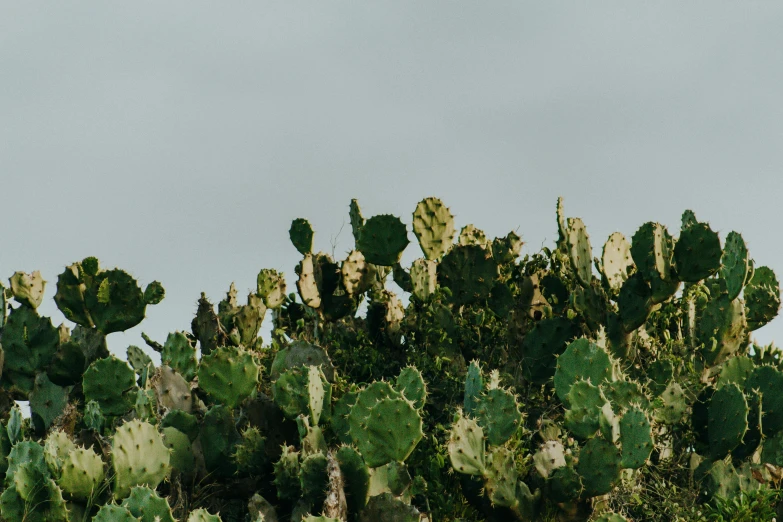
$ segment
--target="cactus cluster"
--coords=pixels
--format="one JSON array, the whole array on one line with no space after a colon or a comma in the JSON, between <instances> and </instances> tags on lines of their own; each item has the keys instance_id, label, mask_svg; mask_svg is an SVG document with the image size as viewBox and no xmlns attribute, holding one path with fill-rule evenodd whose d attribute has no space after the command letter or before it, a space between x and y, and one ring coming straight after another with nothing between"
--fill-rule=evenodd
<instances>
[{"instance_id":1,"label":"cactus cluster","mask_svg":"<svg viewBox=\"0 0 783 522\"><path fill-rule=\"evenodd\" d=\"M157 281L143 287L124 270L102 268L92 256L68 266L57 280L54 301L70 323L58 327L37 312L47 294L41 273L15 272L0 289L0 516L3 520L191 522L511 520L706 520L701 513L767 491L775 499L783 477L783 358L777 348L753 343L752 332L772 321L780 309L780 284L770 267L756 266L740 233L719 234L687 210L677 237L659 222L646 222L629 238L615 231L595 258L585 222L566 215L562 198L557 203L558 240L554 247L521 256L522 239L515 231L494 239L470 223L458 230L451 209L432 196L417 203L409 223L423 255L403 267L402 255L410 240L402 218L383 214L365 218L355 199L348 210L355 245L342 258L313 250L315 235L307 219L295 218L288 233L301 259L296 269L296 291L289 294L283 272L262 268L248 297L240 303L234 283L216 306L202 293L190 329L174 331L162 343L141 334L147 348L128 346L125 360L108 352L106 336L135 327L166 294ZM271 340L258 335L268 313L273 323ZM29 401L29 419L15 401Z\"/></svg>"}]
</instances>

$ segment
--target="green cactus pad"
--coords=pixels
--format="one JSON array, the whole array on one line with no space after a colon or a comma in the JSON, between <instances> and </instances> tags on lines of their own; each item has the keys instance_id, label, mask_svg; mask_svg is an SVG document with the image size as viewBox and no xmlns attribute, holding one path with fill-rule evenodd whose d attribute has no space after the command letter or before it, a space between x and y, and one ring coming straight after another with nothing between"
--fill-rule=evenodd
<instances>
[{"instance_id":1,"label":"green cactus pad","mask_svg":"<svg viewBox=\"0 0 783 522\"><path fill-rule=\"evenodd\" d=\"M185 380L190 381L195 377L197 369L196 352L196 348L184 332L173 332L168 335L161 352L161 364L169 366L178 372Z\"/></svg>"},{"instance_id":2,"label":"green cactus pad","mask_svg":"<svg viewBox=\"0 0 783 522\"><path fill-rule=\"evenodd\" d=\"M427 388L421 373L415 367L409 366L402 369L396 380L395 388L408 400L413 403L415 408L421 410L424 406L427 396Z\"/></svg>"},{"instance_id":3,"label":"green cactus pad","mask_svg":"<svg viewBox=\"0 0 783 522\"><path fill-rule=\"evenodd\" d=\"M155 305L160 303L165 297L165 290L160 282L154 281L147 285L144 291L144 302L148 305Z\"/></svg>"},{"instance_id":4,"label":"green cactus pad","mask_svg":"<svg viewBox=\"0 0 783 522\"><path fill-rule=\"evenodd\" d=\"M486 249L490 244L489 240L488 240L484 231L476 227L472 224L468 224L461 229L458 238L458 244L463 246L470 245L480 246L482 249Z\"/></svg>"},{"instance_id":5,"label":"green cactus pad","mask_svg":"<svg viewBox=\"0 0 783 522\"><path fill-rule=\"evenodd\" d=\"M277 489L278 497L282 500L292 501L298 499L301 493L301 485L299 479L300 468L299 459L299 453L291 446L283 446L280 458L274 465L274 483Z\"/></svg>"},{"instance_id":6,"label":"green cactus pad","mask_svg":"<svg viewBox=\"0 0 783 522\"><path fill-rule=\"evenodd\" d=\"M743 390L747 379L755 367L753 360L746 356L736 356L730 358L724 362L719 373L716 385L719 387L732 383L737 384Z\"/></svg>"},{"instance_id":7,"label":"green cactus pad","mask_svg":"<svg viewBox=\"0 0 783 522\"><path fill-rule=\"evenodd\" d=\"M622 417L619 422L620 426L620 440L622 451L622 460L621 464L623 468L639 469L643 466L649 457L654 447L652 439L651 428L649 420L643 410L636 408L630 408Z\"/></svg>"},{"instance_id":8,"label":"green cactus pad","mask_svg":"<svg viewBox=\"0 0 783 522\"><path fill-rule=\"evenodd\" d=\"M649 399L645 394L640 384L632 380L619 380L611 382L607 382L602 385L601 389L608 401L611 403L613 411L618 414L635 406L639 406L645 410L649 405Z\"/></svg>"},{"instance_id":9,"label":"green cactus pad","mask_svg":"<svg viewBox=\"0 0 783 522\"><path fill-rule=\"evenodd\" d=\"M297 285L298 292L304 304L312 308L320 308L322 296L321 296L316 278L315 269L315 261L313 255L308 253L304 257L296 268L295 271L298 276Z\"/></svg>"},{"instance_id":10,"label":"green cactus pad","mask_svg":"<svg viewBox=\"0 0 783 522\"><path fill-rule=\"evenodd\" d=\"M486 432L488 443L495 446L502 445L516 433L520 425L522 418L516 398L510 391L498 388L488 390L480 395L474 414L478 423Z\"/></svg>"},{"instance_id":11,"label":"green cactus pad","mask_svg":"<svg viewBox=\"0 0 783 522\"><path fill-rule=\"evenodd\" d=\"M154 365L152 359L140 348L138 346L130 345L126 351L126 357L127 361L137 374L141 375L144 370L150 365Z\"/></svg>"},{"instance_id":12,"label":"green cactus pad","mask_svg":"<svg viewBox=\"0 0 783 522\"><path fill-rule=\"evenodd\" d=\"M352 446L341 446L335 454L341 472L345 481L345 489L349 511L357 513L365 507L368 498L370 478L369 470L362 457Z\"/></svg>"},{"instance_id":13,"label":"green cactus pad","mask_svg":"<svg viewBox=\"0 0 783 522\"><path fill-rule=\"evenodd\" d=\"M584 487L583 496L587 498L602 495L609 493L620 476L621 464L621 454L617 447L599 437L596 437L588 440L579 452L579 459L576 469L580 476Z\"/></svg>"},{"instance_id":14,"label":"green cactus pad","mask_svg":"<svg viewBox=\"0 0 783 522\"><path fill-rule=\"evenodd\" d=\"M130 492L132 487L139 485L147 485L154 488L167 476L170 468L170 452L163 442L162 438L154 426L146 422L132 420L119 427L115 432L112 443L112 464L114 472L114 499L124 499Z\"/></svg>"},{"instance_id":15,"label":"green cactus pad","mask_svg":"<svg viewBox=\"0 0 783 522\"><path fill-rule=\"evenodd\" d=\"M557 357L565 351L568 344L576 336L578 331L573 322L563 317L554 317L539 321L531 331L525 335L521 345L522 365L525 378L537 384L542 384L548 381L554 376L557 362Z\"/></svg>"},{"instance_id":16,"label":"green cactus pad","mask_svg":"<svg viewBox=\"0 0 783 522\"><path fill-rule=\"evenodd\" d=\"M577 438L584 440L594 435L601 426L601 418L603 407L610 406L599 388L584 380L578 380L571 388L567 397L570 408L565 412L564 423L565 427Z\"/></svg>"},{"instance_id":17,"label":"green cactus pad","mask_svg":"<svg viewBox=\"0 0 783 522\"><path fill-rule=\"evenodd\" d=\"M603 248L601 262L602 271L609 289L615 294L619 292L623 284L627 279L634 266L633 260L631 256L631 246L628 242L623 234L619 232L614 232L607 240Z\"/></svg>"},{"instance_id":18,"label":"green cactus pad","mask_svg":"<svg viewBox=\"0 0 783 522\"><path fill-rule=\"evenodd\" d=\"M448 451L452 467L457 472L470 475L482 475L486 472L485 461L485 447L484 434L482 429L475 420L461 416L452 427L449 438Z\"/></svg>"},{"instance_id":19,"label":"green cactus pad","mask_svg":"<svg viewBox=\"0 0 783 522\"><path fill-rule=\"evenodd\" d=\"M518 257L524 244L521 237L513 231L508 233L505 237L501 237L493 239L491 247L493 258L501 265L514 262Z\"/></svg>"},{"instance_id":20,"label":"green cactus pad","mask_svg":"<svg viewBox=\"0 0 783 522\"><path fill-rule=\"evenodd\" d=\"M358 397L358 394L354 392L346 392L340 399L335 402L334 409L330 424L332 430L341 442L345 444L350 444L353 440L350 435L350 425L348 421L348 416Z\"/></svg>"},{"instance_id":21,"label":"green cactus pad","mask_svg":"<svg viewBox=\"0 0 783 522\"><path fill-rule=\"evenodd\" d=\"M654 408L653 417L656 421L666 424L676 424L680 422L687 408L686 396L679 383L672 381L655 401L653 401L652 407Z\"/></svg>"},{"instance_id":22,"label":"green cactus pad","mask_svg":"<svg viewBox=\"0 0 783 522\"><path fill-rule=\"evenodd\" d=\"M313 231L309 222L305 219L301 218L293 219L289 232L289 236L291 241L297 250L303 255L306 255L312 252Z\"/></svg>"},{"instance_id":23,"label":"green cactus pad","mask_svg":"<svg viewBox=\"0 0 783 522\"><path fill-rule=\"evenodd\" d=\"M39 271L35 271L30 274L22 272L16 272L9 280L11 293L17 302L35 309L42 303L46 281L43 280Z\"/></svg>"},{"instance_id":24,"label":"green cactus pad","mask_svg":"<svg viewBox=\"0 0 783 522\"><path fill-rule=\"evenodd\" d=\"M553 472L559 468L566 466L565 451L562 443L557 440L549 440L542 444L540 448L533 456L533 463L540 476L545 479L549 477Z\"/></svg>"},{"instance_id":25,"label":"green cactus pad","mask_svg":"<svg viewBox=\"0 0 783 522\"><path fill-rule=\"evenodd\" d=\"M352 199L349 206L349 217L353 236L356 244L360 235L362 227L364 226L365 220L362 215L361 210L356 199Z\"/></svg>"},{"instance_id":26,"label":"green cactus pad","mask_svg":"<svg viewBox=\"0 0 783 522\"><path fill-rule=\"evenodd\" d=\"M749 411L747 402L741 390L736 384L730 383L716 390L710 402L708 412L708 433L710 449L710 455L713 460L718 460L724 457L741 443L748 428L748 415Z\"/></svg>"},{"instance_id":27,"label":"green cactus pad","mask_svg":"<svg viewBox=\"0 0 783 522\"><path fill-rule=\"evenodd\" d=\"M26 306L21 306L12 310L8 316L4 327L0 335L5 358L3 370L5 379L11 373L32 377L47 365L56 352L59 341L59 332L52 324L49 318L40 317L34 309Z\"/></svg>"},{"instance_id":28,"label":"green cactus pad","mask_svg":"<svg viewBox=\"0 0 783 522\"><path fill-rule=\"evenodd\" d=\"M232 410L224 405L213 405L204 416L197 444L200 442L206 470L221 476L232 476L236 471L236 465L231 457L234 451L235 445L240 441L241 436L237 430Z\"/></svg>"},{"instance_id":29,"label":"green cactus pad","mask_svg":"<svg viewBox=\"0 0 783 522\"><path fill-rule=\"evenodd\" d=\"M482 373L479 364L479 360L472 360L468 368L465 384L464 401L464 410L467 415L475 417L475 411L478 406L480 396L483 392L484 386Z\"/></svg>"},{"instance_id":30,"label":"green cactus pad","mask_svg":"<svg viewBox=\"0 0 783 522\"><path fill-rule=\"evenodd\" d=\"M125 507L114 504L107 504L102 506L101 506L96 515L92 518L92 522L140 522L140 519L132 515L130 511Z\"/></svg>"},{"instance_id":31,"label":"green cactus pad","mask_svg":"<svg viewBox=\"0 0 783 522\"><path fill-rule=\"evenodd\" d=\"M445 255L438 266L438 283L451 291L453 302L457 305L469 304L489 297L491 291L498 274L497 264L487 251L476 245L461 245L453 248Z\"/></svg>"},{"instance_id":32,"label":"green cactus pad","mask_svg":"<svg viewBox=\"0 0 783 522\"><path fill-rule=\"evenodd\" d=\"M632 239L631 254L638 270L649 283L652 279L670 280L672 276L672 261L674 242L665 226L654 222L647 222L637 230Z\"/></svg>"},{"instance_id":33,"label":"green cactus pad","mask_svg":"<svg viewBox=\"0 0 783 522\"><path fill-rule=\"evenodd\" d=\"M67 434L61 430L54 430L49 433L44 443L44 458L49 470L54 477L58 477L61 472L63 464L68 455L71 451L76 449L76 446Z\"/></svg>"},{"instance_id":34,"label":"green cactus pad","mask_svg":"<svg viewBox=\"0 0 783 522\"><path fill-rule=\"evenodd\" d=\"M548 482L550 487L549 495L552 500L556 502L571 502L581 497L584 490L581 477L573 467L567 465L554 470Z\"/></svg>"},{"instance_id":35,"label":"green cactus pad","mask_svg":"<svg viewBox=\"0 0 783 522\"><path fill-rule=\"evenodd\" d=\"M372 217L365 222L357 242L357 247L364 255L366 261L375 265L386 266L391 266L399 262L403 251L408 244L407 229L397 216L385 215L378 215Z\"/></svg>"},{"instance_id":36,"label":"green cactus pad","mask_svg":"<svg viewBox=\"0 0 783 522\"><path fill-rule=\"evenodd\" d=\"M278 308L283 304L286 294L286 285L284 275L273 269L262 269L257 276L257 293L263 300L265 306L270 309L274 309Z\"/></svg>"},{"instance_id":37,"label":"green cactus pad","mask_svg":"<svg viewBox=\"0 0 783 522\"><path fill-rule=\"evenodd\" d=\"M749 330L755 330L765 325L777 316L781 305L779 283L773 271L766 266L756 268L750 281L745 288L744 294L747 320Z\"/></svg>"},{"instance_id":38,"label":"green cactus pad","mask_svg":"<svg viewBox=\"0 0 783 522\"><path fill-rule=\"evenodd\" d=\"M761 462L774 465L775 466L783 466L783 431L777 433L773 436L764 440L761 456Z\"/></svg>"},{"instance_id":39,"label":"green cactus pad","mask_svg":"<svg viewBox=\"0 0 783 522\"><path fill-rule=\"evenodd\" d=\"M52 383L46 373L39 373L35 379L35 384L33 389L29 396L29 402L32 419L35 425L39 425L45 430L49 428L57 417L61 415L68 403L68 389Z\"/></svg>"},{"instance_id":40,"label":"green cactus pad","mask_svg":"<svg viewBox=\"0 0 783 522\"><path fill-rule=\"evenodd\" d=\"M191 324L191 329L194 336L198 339L202 356L207 355L215 349L228 343L228 337L223 329L211 303L203 292L198 302L197 313ZM163 351L161 346L158 351Z\"/></svg>"},{"instance_id":41,"label":"green cactus pad","mask_svg":"<svg viewBox=\"0 0 783 522\"><path fill-rule=\"evenodd\" d=\"M729 299L732 300L738 297L744 286L747 280L750 268L748 253L745 243L742 237L739 233L732 231L727 235L721 260L720 277L725 281Z\"/></svg>"},{"instance_id":42,"label":"green cactus pad","mask_svg":"<svg viewBox=\"0 0 783 522\"><path fill-rule=\"evenodd\" d=\"M363 255L360 251L354 250L348 254L346 259L342 262L340 270L343 286L348 293L352 295L358 295L363 293L370 288L372 281L370 268Z\"/></svg>"},{"instance_id":43,"label":"green cactus pad","mask_svg":"<svg viewBox=\"0 0 783 522\"><path fill-rule=\"evenodd\" d=\"M47 375L52 382L60 386L71 386L81 381L86 365L87 360L85 352L79 343L72 340L64 341L62 339L46 370Z\"/></svg>"},{"instance_id":44,"label":"green cactus pad","mask_svg":"<svg viewBox=\"0 0 783 522\"><path fill-rule=\"evenodd\" d=\"M192 443L198 435L199 429L197 418L192 414L179 410L171 410L165 415L161 421L161 428L173 427L186 434Z\"/></svg>"},{"instance_id":45,"label":"green cactus pad","mask_svg":"<svg viewBox=\"0 0 783 522\"><path fill-rule=\"evenodd\" d=\"M454 217L439 198L429 197L419 202L413 214L413 229L427 260L436 260L445 254L452 246L455 234Z\"/></svg>"},{"instance_id":46,"label":"green cactus pad","mask_svg":"<svg viewBox=\"0 0 783 522\"><path fill-rule=\"evenodd\" d=\"M363 419L361 415L354 415L353 410L349 418L351 435L369 467L378 467L392 461L403 462L410 454L423 436L422 427L422 420L418 412L409 401L402 398L384 398L377 401L369 410L367 417ZM360 397L354 409L362 403L362 393Z\"/></svg>"},{"instance_id":47,"label":"green cactus pad","mask_svg":"<svg viewBox=\"0 0 783 522\"><path fill-rule=\"evenodd\" d=\"M745 384L745 390L758 390L762 395L761 401L763 413L762 422L763 432L765 436L770 436L775 433L783 430L783 394L779 391L783 389L783 373L777 369L771 366L761 366L756 368L752 371Z\"/></svg>"},{"instance_id":48,"label":"green cactus pad","mask_svg":"<svg viewBox=\"0 0 783 522\"><path fill-rule=\"evenodd\" d=\"M83 375L83 392L87 401L94 401L98 403L103 414L114 416L123 415L133 408L136 396L136 389L135 372L123 361L112 356L94 361L88 368Z\"/></svg>"},{"instance_id":49,"label":"green cactus pad","mask_svg":"<svg viewBox=\"0 0 783 522\"><path fill-rule=\"evenodd\" d=\"M712 231L707 223L695 223L690 226L683 228L674 249L674 255L679 279L684 282L695 283L712 275L720 269L722 252L718 234Z\"/></svg>"},{"instance_id":50,"label":"green cactus pad","mask_svg":"<svg viewBox=\"0 0 783 522\"><path fill-rule=\"evenodd\" d=\"M157 399L157 403L168 411L173 410L177 410L189 413L193 410L193 399L189 384L183 377L168 366L161 366L151 378L151 384Z\"/></svg>"},{"instance_id":51,"label":"green cactus pad","mask_svg":"<svg viewBox=\"0 0 783 522\"><path fill-rule=\"evenodd\" d=\"M124 271L117 269L112 269L98 273L87 288L84 297L84 302L97 329L105 334L127 330L137 325L144 319L147 304L143 293L136 280Z\"/></svg>"},{"instance_id":52,"label":"green cactus pad","mask_svg":"<svg viewBox=\"0 0 783 522\"><path fill-rule=\"evenodd\" d=\"M567 242L569 255L571 261L571 265L580 283L585 286L589 286L592 280L592 267L593 259L589 236L587 233L585 225L580 218L568 218Z\"/></svg>"},{"instance_id":53,"label":"green cactus pad","mask_svg":"<svg viewBox=\"0 0 783 522\"><path fill-rule=\"evenodd\" d=\"M653 295L649 284L644 279L641 273L637 272L628 278L621 288L618 298L619 315L625 332L631 332L642 326L649 315L653 305L652 300Z\"/></svg>"},{"instance_id":54,"label":"green cactus pad","mask_svg":"<svg viewBox=\"0 0 783 522\"><path fill-rule=\"evenodd\" d=\"M235 407L255 391L259 376L259 369L250 353L240 348L227 346L220 348L201 358L198 371L199 387L217 401L231 408Z\"/></svg>"},{"instance_id":55,"label":"green cactus pad","mask_svg":"<svg viewBox=\"0 0 783 522\"><path fill-rule=\"evenodd\" d=\"M561 401L568 405L568 394L572 385L580 379L588 380L595 386L601 385L604 381L610 381L614 380L612 361L606 351L584 337L570 343L563 354L558 357L554 379L555 390Z\"/></svg>"},{"instance_id":56,"label":"green cactus pad","mask_svg":"<svg viewBox=\"0 0 783 522\"><path fill-rule=\"evenodd\" d=\"M172 469L177 471L182 474L188 476L194 472L195 466L195 456L193 450L191 441L187 435L174 427L169 426L161 428L164 445L171 451L170 456L170 464Z\"/></svg>"},{"instance_id":57,"label":"green cactus pad","mask_svg":"<svg viewBox=\"0 0 783 522\"><path fill-rule=\"evenodd\" d=\"M166 499L162 498L153 490L147 487L134 487L131 491L130 495L122 501L122 506L128 509L132 515L138 518L142 522L175 522L169 505Z\"/></svg>"},{"instance_id":58,"label":"green cactus pad","mask_svg":"<svg viewBox=\"0 0 783 522\"><path fill-rule=\"evenodd\" d=\"M210 514L205 508L200 508L191 512L186 522L222 522L221 516Z\"/></svg>"},{"instance_id":59,"label":"green cactus pad","mask_svg":"<svg viewBox=\"0 0 783 522\"><path fill-rule=\"evenodd\" d=\"M96 432L100 433L105 422L105 418L100 408L100 405L94 400L92 401L88 401L85 406L83 420L84 423L87 428Z\"/></svg>"},{"instance_id":60,"label":"green cactus pad","mask_svg":"<svg viewBox=\"0 0 783 522\"><path fill-rule=\"evenodd\" d=\"M327 471L328 459L323 453L314 453L306 457L301 461L299 477L302 493L302 498L311 505L321 505L325 499L326 491L328 488L329 479Z\"/></svg>"},{"instance_id":61,"label":"green cactus pad","mask_svg":"<svg viewBox=\"0 0 783 522\"><path fill-rule=\"evenodd\" d=\"M270 376L272 380L276 380L285 371L292 368L299 368L303 366L319 366L329 382L333 382L335 370L333 365L326 352L321 348L303 341L295 341L288 346L278 351L273 362L270 372Z\"/></svg>"},{"instance_id":62,"label":"green cactus pad","mask_svg":"<svg viewBox=\"0 0 783 522\"><path fill-rule=\"evenodd\" d=\"M495 449L488 455L487 462L487 467L485 475L485 489L488 497L493 505L504 507L513 507L517 504L516 491L518 476L515 466L514 457L513 453L507 448L501 447Z\"/></svg>"},{"instance_id":63,"label":"green cactus pad","mask_svg":"<svg viewBox=\"0 0 783 522\"><path fill-rule=\"evenodd\" d=\"M703 313L698 328L698 341L703 344L702 353L708 365L718 365L742 349L747 344L746 321L742 303L738 298L731 302L725 294L710 300Z\"/></svg>"},{"instance_id":64,"label":"green cactus pad","mask_svg":"<svg viewBox=\"0 0 783 522\"><path fill-rule=\"evenodd\" d=\"M420 300L425 301L434 293L437 287L437 263L434 261L420 258L413 261L410 269L410 273L412 289L412 293Z\"/></svg>"}]
</instances>

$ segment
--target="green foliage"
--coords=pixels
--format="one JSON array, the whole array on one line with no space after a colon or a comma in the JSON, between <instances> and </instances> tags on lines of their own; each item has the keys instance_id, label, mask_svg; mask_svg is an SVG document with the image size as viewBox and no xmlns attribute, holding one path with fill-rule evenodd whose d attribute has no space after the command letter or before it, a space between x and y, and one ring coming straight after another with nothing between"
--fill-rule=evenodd
<instances>
[{"instance_id":1,"label":"green foliage","mask_svg":"<svg viewBox=\"0 0 783 522\"><path fill-rule=\"evenodd\" d=\"M522 241L515 231L494 239L468 223L457 236L453 213L438 198L426 198L415 207L411 227L424 255L404 268L399 262L408 244L407 225L395 216L381 215L365 220L355 199L348 210L356 247L341 260L313 251L313 230L305 219L295 219L288 233L303 258L296 269L297 293L289 294L283 273L261 268L245 305L238 302L235 284L216 308L202 293L190 331L173 332L162 345L143 334L146 344L161 355L159 368L142 348L128 347L127 362L107 353L106 336L135 326L166 293L157 281L142 288L125 270L103 270L95 257L68 266L58 278L55 302L74 328L56 327L38 312L46 286L40 273L15 272L0 290L0 421L0 517L7 520L267 521L271 520L420 521L425 513L430 520L648 520L652 521L769 520L781 514L780 485L783 478L783 363L779 349L753 344L752 332L774 319L780 308L779 281L770 268L754 265L741 234L730 231L722 245L717 233L686 210L678 238L657 222L644 223L629 240L618 231L610 235L596 260L583 220L565 215L562 199L557 202L557 245L521 255ZM257 336L268 309L274 325L269 343ZM32 417L27 421L13 401L29 401ZM386 287L389 278L403 291L398 295Z\"/></svg>"}]
</instances>

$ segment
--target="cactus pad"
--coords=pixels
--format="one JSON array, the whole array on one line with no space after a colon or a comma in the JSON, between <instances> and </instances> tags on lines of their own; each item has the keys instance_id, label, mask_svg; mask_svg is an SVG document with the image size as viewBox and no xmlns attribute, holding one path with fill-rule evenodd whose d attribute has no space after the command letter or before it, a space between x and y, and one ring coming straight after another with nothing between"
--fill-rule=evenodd
<instances>
[{"instance_id":1,"label":"cactus pad","mask_svg":"<svg viewBox=\"0 0 783 522\"><path fill-rule=\"evenodd\" d=\"M17 302L35 309L42 303L46 281L43 280L39 271L34 271L31 275L23 272L16 272L9 280L11 293Z\"/></svg>"},{"instance_id":2,"label":"cactus pad","mask_svg":"<svg viewBox=\"0 0 783 522\"><path fill-rule=\"evenodd\" d=\"M559 441L553 440L549 440L542 444L540 448L533 456L533 463L540 476L546 479L557 469L566 466L566 463L563 444Z\"/></svg>"},{"instance_id":3,"label":"cactus pad","mask_svg":"<svg viewBox=\"0 0 783 522\"><path fill-rule=\"evenodd\" d=\"M485 449L484 434L482 429L474 420L461 416L452 427L448 445L448 452L453 469L459 473L471 475L483 475L485 471Z\"/></svg>"},{"instance_id":4,"label":"cactus pad","mask_svg":"<svg viewBox=\"0 0 783 522\"><path fill-rule=\"evenodd\" d=\"M93 361L83 375L83 389L86 401L96 401L104 415L118 416L126 413L133 407L136 397L136 388L135 373L125 362L113 356Z\"/></svg>"},{"instance_id":5,"label":"cactus pad","mask_svg":"<svg viewBox=\"0 0 783 522\"><path fill-rule=\"evenodd\" d=\"M592 279L592 267L593 259L589 236L587 233L585 225L580 218L568 218L567 242L569 255L571 261L571 265L580 283L584 286L589 286Z\"/></svg>"},{"instance_id":6,"label":"cactus pad","mask_svg":"<svg viewBox=\"0 0 783 522\"><path fill-rule=\"evenodd\" d=\"M395 387L406 399L413 403L415 408L421 410L426 402L427 392L427 388L421 373L415 367L409 366L402 369L396 380Z\"/></svg>"},{"instance_id":7,"label":"cactus pad","mask_svg":"<svg viewBox=\"0 0 783 522\"><path fill-rule=\"evenodd\" d=\"M128 509L132 515L138 518L140 522L175 522L169 505L166 499L162 498L153 490L148 487L134 487L128 497L123 500L122 506Z\"/></svg>"},{"instance_id":8,"label":"cactus pad","mask_svg":"<svg viewBox=\"0 0 783 522\"><path fill-rule=\"evenodd\" d=\"M492 288L497 277L497 263L482 247L475 245L461 245L453 248L445 255L438 266L438 283L451 291L453 302L458 305L469 304L489 297Z\"/></svg>"},{"instance_id":9,"label":"cactus pad","mask_svg":"<svg viewBox=\"0 0 783 522\"><path fill-rule=\"evenodd\" d=\"M779 391L783 389L783 373L772 366L761 366L756 368L752 371L745 384L745 390L757 390L762 394L761 401L763 414L762 419L762 426L764 435L769 436L775 433L783 430L783 394Z\"/></svg>"},{"instance_id":10,"label":"cactus pad","mask_svg":"<svg viewBox=\"0 0 783 522\"><path fill-rule=\"evenodd\" d=\"M542 384L551 379L554 375L557 362L557 357L565 351L568 344L577 334L577 330L572 322L562 316L540 320L531 331L525 335L521 346L522 358L522 365L525 377L535 383Z\"/></svg>"},{"instance_id":11,"label":"cactus pad","mask_svg":"<svg viewBox=\"0 0 783 522\"><path fill-rule=\"evenodd\" d=\"M644 411L638 408L630 408L622 417L619 422L620 426L620 439L622 451L622 460L621 465L625 468L637 469L643 466L652 452L653 446L650 423Z\"/></svg>"},{"instance_id":12,"label":"cactus pad","mask_svg":"<svg viewBox=\"0 0 783 522\"><path fill-rule=\"evenodd\" d=\"M748 404L740 388L736 384L730 383L716 390L711 399L708 411L708 433L710 448L710 455L713 460L718 460L724 457L741 443L748 428Z\"/></svg>"},{"instance_id":13,"label":"cactus pad","mask_svg":"<svg viewBox=\"0 0 783 522\"><path fill-rule=\"evenodd\" d=\"M413 214L413 229L427 260L436 260L445 254L452 246L455 234L454 217L439 198L429 197L419 202Z\"/></svg>"},{"instance_id":14,"label":"cactus pad","mask_svg":"<svg viewBox=\"0 0 783 522\"><path fill-rule=\"evenodd\" d=\"M289 232L289 236L291 241L295 247L302 255L306 255L310 253L312 249L313 231L309 222L305 219L301 218L293 219Z\"/></svg>"},{"instance_id":15,"label":"cactus pad","mask_svg":"<svg viewBox=\"0 0 783 522\"><path fill-rule=\"evenodd\" d=\"M561 401L568 405L568 394L572 385L580 379L589 380L592 385L599 386L604 382L614 380L612 362L607 352L594 343L583 337L570 343L563 354L558 357L554 379L555 390Z\"/></svg>"},{"instance_id":16,"label":"cactus pad","mask_svg":"<svg viewBox=\"0 0 783 522\"><path fill-rule=\"evenodd\" d=\"M755 269L753 276L744 291L745 303L748 326L749 330L755 330L763 326L776 317L781 306L779 283L774 273L770 268L763 266Z\"/></svg>"},{"instance_id":17,"label":"cactus pad","mask_svg":"<svg viewBox=\"0 0 783 522\"><path fill-rule=\"evenodd\" d=\"M628 242L623 234L619 232L614 232L607 240L603 248L601 261L602 271L610 290L614 293L619 292L623 284L629 276L629 271L635 266L631 254L631 246Z\"/></svg>"},{"instance_id":18,"label":"cactus pad","mask_svg":"<svg viewBox=\"0 0 783 522\"><path fill-rule=\"evenodd\" d=\"M125 423L116 430L112 443L112 463L115 475L114 480L114 499L125 498L130 492L132 487L139 485L147 485L154 488L167 476L170 468L170 451L164 444L162 438L153 425L136 420Z\"/></svg>"},{"instance_id":19,"label":"cactus pad","mask_svg":"<svg viewBox=\"0 0 783 522\"><path fill-rule=\"evenodd\" d=\"M580 476L584 487L584 497L590 497L608 494L620 476L621 462L620 451L612 444L599 437L595 437L588 440L579 452L579 459L576 469Z\"/></svg>"},{"instance_id":20,"label":"cactus pad","mask_svg":"<svg viewBox=\"0 0 783 522\"><path fill-rule=\"evenodd\" d=\"M409 242L405 225L397 217L389 215L378 215L372 217L365 222L357 242L357 247L364 255L366 261L375 265L386 266L391 266L399 262L403 251Z\"/></svg>"},{"instance_id":21,"label":"cactus pad","mask_svg":"<svg viewBox=\"0 0 783 522\"><path fill-rule=\"evenodd\" d=\"M392 461L403 462L410 454L423 436L422 427L422 420L418 412L408 400L400 399L385 398L377 402L370 410L364 430L360 424L355 422L353 415L348 417L351 424L351 434L369 467L377 467Z\"/></svg>"},{"instance_id":22,"label":"cactus pad","mask_svg":"<svg viewBox=\"0 0 783 522\"><path fill-rule=\"evenodd\" d=\"M498 388L488 390L480 395L474 413L477 421L486 432L488 443L495 446L502 445L516 433L520 425L522 418L516 398L510 391Z\"/></svg>"},{"instance_id":23,"label":"cactus pad","mask_svg":"<svg viewBox=\"0 0 783 522\"><path fill-rule=\"evenodd\" d=\"M738 297L744 286L747 280L750 269L748 253L745 243L742 237L739 233L732 231L727 235L721 261L720 276L725 281L729 299L732 300Z\"/></svg>"},{"instance_id":24,"label":"cactus pad","mask_svg":"<svg viewBox=\"0 0 783 522\"><path fill-rule=\"evenodd\" d=\"M234 347L222 347L201 358L198 371L199 387L205 391L217 401L226 405L231 408L235 407L255 391L259 376L259 369L250 353L240 348Z\"/></svg>"},{"instance_id":25,"label":"cactus pad","mask_svg":"<svg viewBox=\"0 0 783 522\"><path fill-rule=\"evenodd\" d=\"M681 281L695 283L712 275L720 269L722 252L718 234L712 231L707 223L695 223L683 229L674 249L674 258L676 263L678 276Z\"/></svg>"}]
</instances>

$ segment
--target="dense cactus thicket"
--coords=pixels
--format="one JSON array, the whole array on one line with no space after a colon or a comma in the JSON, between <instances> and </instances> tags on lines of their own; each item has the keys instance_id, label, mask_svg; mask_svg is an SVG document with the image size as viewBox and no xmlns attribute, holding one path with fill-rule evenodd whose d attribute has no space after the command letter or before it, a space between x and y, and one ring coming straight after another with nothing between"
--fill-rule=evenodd
<instances>
[{"instance_id":1,"label":"dense cactus thicket","mask_svg":"<svg viewBox=\"0 0 783 522\"><path fill-rule=\"evenodd\" d=\"M142 336L149 349L129 346L126 361L109 354L106 336L136 326L165 293L157 281L142 288L126 271L102 268L94 257L72 264L57 278L54 300L71 324L57 327L36 312L44 297L45 282L39 273L16 272L1 289L0 514L6 521L342 521L346 522L562 520L645 521L770 520L781 513L780 483L783 478L783 361L774 346L755 346L749 334L774 319L780 306L779 284L773 271L752 261L741 235L731 231L724 239L686 210L677 238L660 223L644 223L630 240L615 232L595 254L583 220L566 217L560 200L556 212L559 237L554 247L521 256L523 242L515 232L492 240L471 224L458 231L448 208L437 198L426 198L413 211L412 230L424 255L405 268L399 262L409 242L408 228L399 218L383 214L365 219L355 199L349 213L356 247L341 260L312 251L313 231L306 219L293 220L290 240L303 257L295 271L296 294L276 270L260 270L255 290L241 301L233 284L216 308L202 293L190 331L174 331L163 340ZM273 320L272 339L262 340L258 332L267 313ZM15 401L29 401L31 416L25 419ZM149 348L161 356L155 365Z\"/></svg>"}]
</instances>

